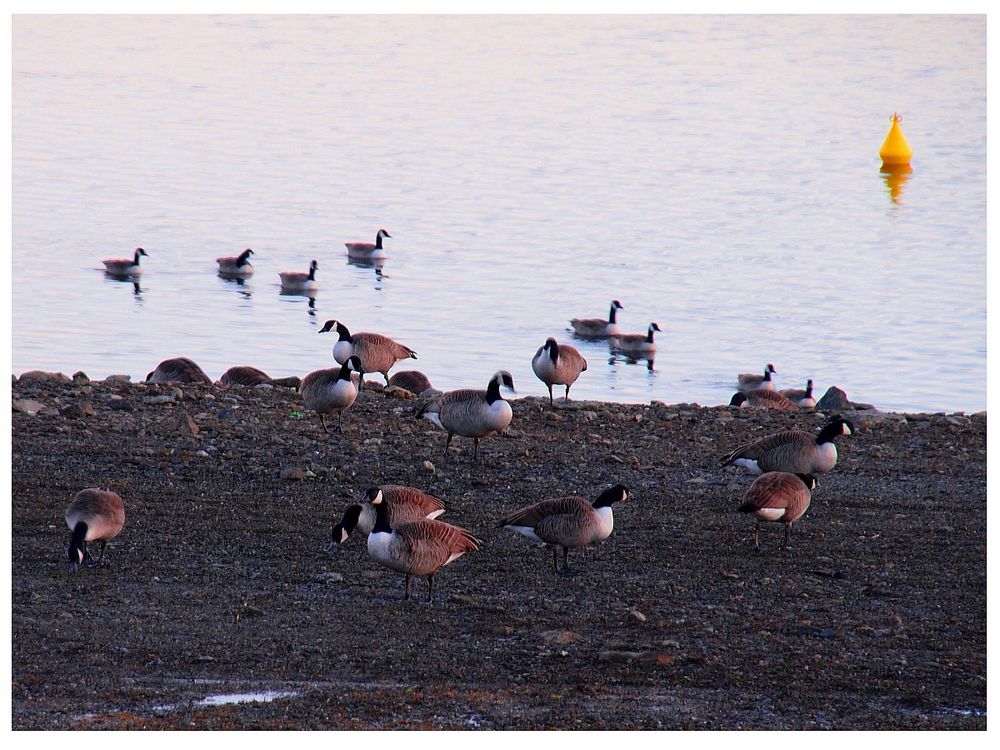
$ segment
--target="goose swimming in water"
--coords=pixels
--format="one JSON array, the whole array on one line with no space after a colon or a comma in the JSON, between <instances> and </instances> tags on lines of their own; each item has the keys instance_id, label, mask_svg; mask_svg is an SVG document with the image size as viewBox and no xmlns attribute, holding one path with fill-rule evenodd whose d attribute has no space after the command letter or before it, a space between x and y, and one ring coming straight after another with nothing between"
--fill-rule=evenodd
<instances>
[{"instance_id":1,"label":"goose swimming in water","mask_svg":"<svg viewBox=\"0 0 1000 750\"><path fill-rule=\"evenodd\" d=\"M249 261L249 256L253 254L253 250L247 247L239 256L221 257L217 258L218 268L218 274L222 276L244 278L253 274L254 268Z\"/></svg>"},{"instance_id":2,"label":"goose swimming in water","mask_svg":"<svg viewBox=\"0 0 1000 750\"><path fill-rule=\"evenodd\" d=\"M315 273L318 268L318 264L315 259L311 261L310 268L308 273L296 272L279 272L282 290L286 292L299 293L316 291L319 287L318 283L315 278Z\"/></svg>"},{"instance_id":3,"label":"goose swimming in water","mask_svg":"<svg viewBox=\"0 0 1000 750\"><path fill-rule=\"evenodd\" d=\"M344 243L347 248L349 257L356 260L382 260L386 257L382 242L383 238L392 238L385 229L379 229L377 233L375 243L355 242Z\"/></svg>"},{"instance_id":4,"label":"goose swimming in water","mask_svg":"<svg viewBox=\"0 0 1000 750\"><path fill-rule=\"evenodd\" d=\"M738 376L738 389L742 391L757 390L762 389L769 390L773 390L773 383L770 375L777 372L772 364L768 363L765 368L763 375L758 375L750 373L740 373Z\"/></svg>"},{"instance_id":5,"label":"goose swimming in water","mask_svg":"<svg viewBox=\"0 0 1000 750\"><path fill-rule=\"evenodd\" d=\"M127 259L106 259L102 261L105 267L105 272L110 275L117 276L136 276L141 275L142 271L140 264L140 257L144 256L148 257L148 253L140 247L135 249L133 258L131 260Z\"/></svg>"},{"instance_id":6,"label":"goose swimming in water","mask_svg":"<svg viewBox=\"0 0 1000 750\"><path fill-rule=\"evenodd\" d=\"M618 300L612 300L609 315L607 320L599 318L578 319L574 318L570 322L574 330L575 335L585 338L604 338L617 335L619 331L616 321L616 311L624 308Z\"/></svg>"}]
</instances>

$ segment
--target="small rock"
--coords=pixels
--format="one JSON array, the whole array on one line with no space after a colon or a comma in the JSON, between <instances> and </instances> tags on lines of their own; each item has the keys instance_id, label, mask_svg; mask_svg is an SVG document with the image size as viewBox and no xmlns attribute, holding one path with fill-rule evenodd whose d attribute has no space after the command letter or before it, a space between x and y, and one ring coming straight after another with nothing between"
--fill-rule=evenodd
<instances>
[{"instance_id":1,"label":"small rock","mask_svg":"<svg viewBox=\"0 0 1000 750\"><path fill-rule=\"evenodd\" d=\"M155 395L153 396L148 396L143 398L143 403L151 405L160 405L174 402L174 397L171 395Z\"/></svg>"},{"instance_id":2,"label":"small rock","mask_svg":"<svg viewBox=\"0 0 1000 750\"><path fill-rule=\"evenodd\" d=\"M642 660L646 656L645 652L617 650L606 650L599 653L598 660L602 662L626 662Z\"/></svg>"},{"instance_id":3,"label":"small rock","mask_svg":"<svg viewBox=\"0 0 1000 750\"><path fill-rule=\"evenodd\" d=\"M641 622L646 622L647 618L645 614L638 610L633 608L628 611L628 614L638 621Z\"/></svg>"},{"instance_id":4,"label":"small rock","mask_svg":"<svg viewBox=\"0 0 1000 750\"><path fill-rule=\"evenodd\" d=\"M323 572L325 573L320 573L313 576L313 580L320 583L338 583L344 581L344 577L341 573L335 572Z\"/></svg>"},{"instance_id":5,"label":"small rock","mask_svg":"<svg viewBox=\"0 0 1000 750\"><path fill-rule=\"evenodd\" d=\"M817 403L815 407L816 410L840 411L852 408L851 403L846 394L843 390L835 386L830 386L822 398Z\"/></svg>"},{"instance_id":6,"label":"small rock","mask_svg":"<svg viewBox=\"0 0 1000 750\"><path fill-rule=\"evenodd\" d=\"M15 399L13 402L13 411L29 414L29 416L34 416L44 409L44 405L37 401L28 399Z\"/></svg>"},{"instance_id":7,"label":"small rock","mask_svg":"<svg viewBox=\"0 0 1000 750\"><path fill-rule=\"evenodd\" d=\"M296 480L296 481L305 479L306 475L306 471L302 468L297 466L283 468L280 474L280 479L285 480Z\"/></svg>"},{"instance_id":8,"label":"small rock","mask_svg":"<svg viewBox=\"0 0 1000 750\"><path fill-rule=\"evenodd\" d=\"M384 390L385 394L391 398L402 399L412 399L416 397L410 390L396 386L390 386Z\"/></svg>"},{"instance_id":9,"label":"small rock","mask_svg":"<svg viewBox=\"0 0 1000 750\"><path fill-rule=\"evenodd\" d=\"M120 411L133 411L134 408L131 402L118 396L113 396L107 405L108 409Z\"/></svg>"},{"instance_id":10,"label":"small rock","mask_svg":"<svg viewBox=\"0 0 1000 750\"><path fill-rule=\"evenodd\" d=\"M80 402L60 409L61 416L77 419L81 419L85 417L94 416L95 412L94 408L90 402Z\"/></svg>"},{"instance_id":11,"label":"small rock","mask_svg":"<svg viewBox=\"0 0 1000 750\"><path fill-rule=\"evenodd\" d=\"M184 412L179 416L177 423L177 431L183 433L194 435L198 435L201 431L200 428L190 414Z\"/></svg>"},{"instance_id":12,"label":"small rock","mask_svg":"<svg viewBox=\"0 0 1000 750\"><path fill-rule=\"evenodd\" d=\"M115 383L113 382L131 383L131 376L126 374L117 374L115 375L110 375L106 377L104 382L108 382Z\"/></svg>"},{"instance_id":13,"label":"small rock","mask_svg":"<svg viewBox=\"0 0 1000 750\"><path fill-rule=\"evenodd\" d=\"M70 382L70 380L65 374L57 372L46 372L38 370L34 370L23 373L18 380L23 381L59 382Z\"/></svg>"},{"instance_id":14,"label":"small rock","mask_svg":"<svg viewBox=\"0 0 1000 750\"><path fill-rule=\"evenodd\" d=\"M425 460L423 463L424 469L431 473L435 473L435 466L430 460Z\"/></svg>"},{"instance_id":15,"label":"small rock","mask_svg":"<svg viewBox=\"0 0 1000 750\"><path fill-rule=\"evenodd\" d=\"M545 631L540 634L543 640L550 645L566 645L573 642L586 641L585 637L577 632L565 630L551 630Z\"/></svg>"},{"instance_id":16,"label":"small rock","mask_svg":"<svg viewBox=\"0 0 1000 750\"><path fill-rule=\"evenodd\" d=\"M202 449L201 449L197 451L196 450L195 455L199 457L209 457L209 456L208 452Z\"/></svg>"}]
</instances>

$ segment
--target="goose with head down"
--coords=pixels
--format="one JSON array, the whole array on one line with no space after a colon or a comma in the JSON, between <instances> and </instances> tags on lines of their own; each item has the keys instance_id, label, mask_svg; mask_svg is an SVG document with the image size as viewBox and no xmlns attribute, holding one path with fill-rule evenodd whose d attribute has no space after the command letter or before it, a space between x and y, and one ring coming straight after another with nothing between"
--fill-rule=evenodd
<instances>
[{"instance_id":1,"label":"goose with head down","mask_svg":"<svg viewBox=\"0 0 1000 750\"><path fill-rule=\"evenodd\" d=\"M153 383L161 383L174 382L211 384L211 380L203 370L192 360L186 357L178 357L165 360L159 363L153 371L147 374L146 382Z\"/></svg>"},{"instance_id":2,"label":"goose with head down","mask_svg":"<svg viewBox=\"0 0 1000 750\"><path fill-rule=\"evenodd\" d=\"M80 564L84 564L88 567L96 567L102 565L106 545L121 532L125 521L125 511L122 499L116 492L95 488L87 488L76 494L65 512L65 520L71 532L71 537L67 552L72 571L76 573ZM91 556L87 547L88 542L100 542L100 557L95 561Z\"/></svg>"},{"instance_id":3,"label":"goose with head down","mask_svg":"<svg viewBox=\"0 0 1000 750\"><path fill-rule=\"evenodd\" d=\"M549 337L543 346L538 349L531 362L532 368L537 377L547 386L550 398L550 405L554 405L552 386L556 384L565 385L565 400L569 401L568 394L571 386L587 368L587 360L573 347L566 344L559 344L555 338Z\"/></svg>"},{"instance_id":4,"label":"goose with head down","mask_svg":"<svg viewBox=\"0 0 1000 750\"><path fill-rule=\"evenodd\" d=\"M380 495L388 500L389 521L392 529L402 523L424 519L433 520L445 512L446 506L443 500L436 496L411 487L399 485L383 485L367 489L363 501L348 506L341 519L333 528L331 534L331 541L326 550L346 542L351 533L356 530L365 535L370 533L375 523L375 502Z\"/></svg>"},{"instance_id":5,"label":"goose with head down","mask_svg":"<svg viewBox=\"0 0 1000 750\"><path fill-rule=\"evenodd\" d=\"M249 257L255 252L251 249L247 248L237 256L220 257L216 259L218 266L218 275L226 277L233 277L244 278L253 274L254 268L249 261Z\"/></svg>"},{"instance_id":6,"label":"goose with head down","mask_svg":"<svg viewBox=\"0 0 1000 750\"><path fill-rule=\"evenodd\" d=\"M816 488L816 479L810 474L799 474L784 472L767 472L756 478L744 496L744 501L738 508L738 512L751 513L757 516L753 536L755 547L760 550L759 540L760 522L782 522L785 526L784 548L787 548L791 525L806 512L811 500L811 491Z\"/></svg>"},{"instance_id":7,"label":"goose with head down","mask_svg":"<svg viewBox=\"0 0 1000 750\"><path fill-rule=\"evenodd\" d=\"M369 555L382 565L405 575L404 600L409 598L410 577L415 576L424 576L428 578L428 602L432 602L434 576L443 567L469 552L477 550L481 542L466 530L441 521L426 519L402 523L393 528L390 522L389 508L391 501L381 492L371 501L376 509L375 523L368 537L367 546Z\"/></svg>"}]
</instances>

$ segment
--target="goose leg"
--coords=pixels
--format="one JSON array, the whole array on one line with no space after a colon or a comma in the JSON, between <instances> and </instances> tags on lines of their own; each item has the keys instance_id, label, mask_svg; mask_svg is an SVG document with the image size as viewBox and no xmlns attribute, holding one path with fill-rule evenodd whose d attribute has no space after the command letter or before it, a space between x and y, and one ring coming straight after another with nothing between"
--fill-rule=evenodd
<instances>
[{"instance_id":1,"label":"goose leg","mask_svg":"<svg viewBox=\"0 0 1000 750\"><path fill-rule=\"evenodd\" d=\"M569 402L569 395L570 386L568 385L566 386L565 395L565 402Z\"/></svg>"},{"instance_id":2,"label":"goose leg","mask_svg":"<svg viewBox=\"0 0 1000 750\"><path fill-rule=\"evenodd\" d=\"M408 600L409 598L410 579L410 575L406 573L405 577L404 594L404 600Z\"/></svg>"},{"instance_id":3,"label":"goose leg","mask_svg":"<svg viewBox=\"0 0 1000 750\"><path fill-rule=\"evenodd\" d=\"M549 384L547 385L550 398L550 406L554 407L554 402L553 395L552 386L553 385Z\"/></svg>"},{"instance_id":4,"label":"goose leg","mask_svg":"<svg viewBox=\"0 0 1000 750\"><path fill-rule=\"evenodd\" d=\"M432 604L433 598L433 585L434 575L433 573L428 576L428 586L429 584L428 591L427 602Z\"/></svg>"},{"instance_id":5,"label":"goose leg","mask_svg":"<svg viewBox=\"0 0 1000 750\"><path fill-rule=\"evenodd\" d=\"M559 575L560 571L558 564L558 548L552 545L554 570Z\"/></svg>"},{"instance_id":6,"label":"goose leg","mask_svg":"<svg viewBox=\"0 0 1000 750\"><path fill-rule=\"evenodd\" d=\"M784 540L783 549L788 549L789 536L791 524L785 524L785 533Z\"/></svg>"},{"instance_id":7,"label":"goose leg","mask_svg":"<svg viewBox=\"0 0 1000 750\"><path fill-rule=\"evenodd\" d=\"M449 432L448 436L444 450L444 455L447 459L449 447L453 437L453 433Z\"/></svg>"},{"instance_id":8,"label":"goose leg","mask_svg":"<svg viewBox=\"0 0 1000 750\"><path fill-rule=\"evenodd\" d=\"M575 576L573 575L577 574L568 567L568 548L563 547L563 566L561 571L557 571L562 575L568 577Z\"/></svg>"},{"instance_id":9,"label":"goose leg","mask_svg":"<svg viewBox=\"0 0 1000 750\"><path fill-rule=\"evenodd\" d=\"M478 461L478 451L480 440L478 437L474 439L474 461Z\"/></svg>"},{"instance_id":10,"label":"goose leg","mask_svg":"<svg viewBox=\"0 0 1000 750\"><path fill-rule=\"evenodd\" d=\"M103 563L103 559L105 550L107 543L106 541L100 541L100 551L98 559L94 560L88 556L88 560L87 565L92 568L101 566Z\"/></svg>"},{"instance_id":11,"label":"goose leg","mask_svg":"<svg viewBox=\"0 0 1000 750\"><path fill-rule=\"evenodd\" d=\"M759 537L760 525L758 521L754 526L753 535L753 540L756 548L759 552L761 549L759 543Z\"/></svg>"}]
</instances>

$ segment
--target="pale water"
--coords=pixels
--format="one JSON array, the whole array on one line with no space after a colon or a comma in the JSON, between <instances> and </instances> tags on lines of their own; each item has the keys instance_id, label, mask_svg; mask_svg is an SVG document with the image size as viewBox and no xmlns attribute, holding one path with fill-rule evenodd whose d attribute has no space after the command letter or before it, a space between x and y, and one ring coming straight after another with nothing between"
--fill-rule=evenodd
<instances>
[{"instance_id":1,"label":"pale water","mask_svg":"<svg viewBox=\"0 0 1000 750\"><path fill-rule=\"evenodd\" d=\"M331 366L332 335L316 335L325 320L336 317L354 331L382 331L418 351L419 360L398 367L423 369L437 388L483 387L495 369L510 369L520 394L544 394L529 362L548 335L570 342L569 318L605 316L612 298L621 300L620 326L635 333L659 322L655 367L609 360L606 344L574 342L591 363L570 396L617 401L728 403L736 373L776 364L778 387L840 385L852 398L892 410L980 410L986 407L986 24L984 16L599 16L491 17L15 16L13 26L13 368L144 376L163 358L189 355L215 379L230 365L253 364L278 377ZM914 153L911 174L899 182L879 173L878 151L895 110ZM379 226L391 232L383 274L347 263L344 241L372 241ZM137 245L148 250L139 287L104 277L100 259L129 256ZM319 262L316 300L279 294L278 270L305 270L313 257ZM255 250L253 278L243 286L217 278L214 257Z\"/></svg>"}]
</instances>

